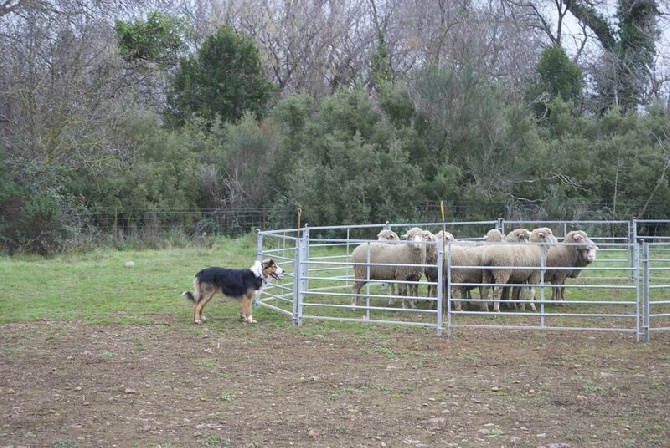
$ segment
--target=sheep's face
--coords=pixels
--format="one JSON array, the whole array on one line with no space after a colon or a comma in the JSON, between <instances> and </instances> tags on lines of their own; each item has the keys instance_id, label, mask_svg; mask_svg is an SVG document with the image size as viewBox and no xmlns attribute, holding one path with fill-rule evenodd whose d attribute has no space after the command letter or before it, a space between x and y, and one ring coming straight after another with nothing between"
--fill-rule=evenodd
<instances>
[{"instance_id":1,"label":"sheep's face","mask_svg":"<svg viewBox=\"0 0 670 448\"><path fill-rule=\"evenodd\" d=\"M484 238L487 242L502 242L504 238L503 234L497 229L492 229L487 232L487 233Z\"/></svg>"},{"instance_id":2,"label":"sheep's face","mask_svg":"<svg viewBox=\"0 0 670 448\"><path fill-rule=\"evenodd\" d=\"M563 242L575 246L581 258L588 263L592 263L596 258L597 247L584 231L577 230L579 231L572 231L567 234Z\"/></svg>"},{"instance_id":3,"label":"sheep's face","mask_svg":"<svg viewBox=\"0 0 670 448\"><path fill-rule=\"evenodd\" d=\"M436 236L431 232L427 230L424 230L423 233L423 238L424 240L429 242L433 242L437 240Z\"/></svg>"},{"instance_id":4,"label":"sheep's face","mask_svg":"<svg viewBox=\"0 0 670 448\"><path fill-rule=\"evenodd\" d=\"M385 241L397 241L400 239L397 234L391 230L387 229L383 229L378 235L377 234L378 240Z\"/></svg>"},{"instance_id":5,"label":"sheep's face","mask_svg":"<svg viewBox=\"0 0 670 448\"><path fill-rule=\"evenodd\" d=\"M420 243L422 246L424 242L424 234L423 230L416 228L412 228L414 229L410 229L407 233L403 235L403 238L413 243Z\"/></svg>"},{"instance_id":6,"label":"sheep's face","mask_svg":"<svg viewBox=\"0 0 670 448\"><path fill-rule=\"evenodd\" d=\"M528 229L516 229L510 232L506 238L507 242L515 242L526 243L530 241L531 233Z\"/></svg>"},{"instance_id":7,"label":"sheep's face","mask_svg":"<svg viewBox=\"0 0 670 448\"><path fill-rule=\"evenodd\" d=\"M445 244L449 241L454 241L454 237L451 233L441 230L437 233L436 238L438 240L444 240Z\"/></svg>"},{"instance_id":8,"label":"sheep's face","mask_svg":"<svg viewBox=\"0 0 670 448\"><path fill-rule=\"evenodd\" d=\"M533 230L530 235L529 241L533 242L548 243L554 242L554 238L552 233L550 229L546 228L538 228Z\"/></svg>"},{"instance_id":9,"label":"sheep's face","mask_svg":"<svg viewBox=\"0 0 670 448\"><path fill-rule=\"evenodd\" d=\"M579 250L579 255L582 261L588 264L592 263L596 260L596 256L598 248L597 245L587 238L589 242L585 248Z\"/></svg>"}]
</instances>

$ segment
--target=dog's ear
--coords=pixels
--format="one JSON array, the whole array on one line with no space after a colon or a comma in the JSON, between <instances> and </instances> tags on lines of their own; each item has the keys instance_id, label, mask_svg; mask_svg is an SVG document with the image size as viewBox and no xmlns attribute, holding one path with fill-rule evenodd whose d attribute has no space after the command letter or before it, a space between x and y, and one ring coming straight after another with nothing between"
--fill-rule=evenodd
<instances>
[{"instance_id":1,"label":"dog's ear","mask_svg":"<svg viewBox=\"0 0 670 448\"><path fill-rule=\"evenodd\" d=\"M272 260L274 259L267 259L263 261L264 266L266 267L270 267L274 265L276 263Z\"/></svg>"}]
</instances>

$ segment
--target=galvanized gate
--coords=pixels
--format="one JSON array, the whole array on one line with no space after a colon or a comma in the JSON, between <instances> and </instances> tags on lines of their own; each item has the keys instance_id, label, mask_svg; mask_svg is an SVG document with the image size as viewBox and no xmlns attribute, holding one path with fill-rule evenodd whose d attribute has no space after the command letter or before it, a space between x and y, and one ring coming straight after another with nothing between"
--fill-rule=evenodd
<instances>
[{"instance_id":1,"label":"galvanized gate","mask_svg":"<svg viewBox=\"0 0 670 448\"><path fill-rule=\"evenodd\" d=\"M406 229L414 226L431 229L458 229L464 233L483 235L486 228L526 225L530 228L547 225L547 222L509 223L498 220L470 223L343 226L276 230L258 232L258 258L273 257L288 274L259 295L257 304L288 316L294 324L301 325L307 320L328 320L413 326L434 328L438 335L450 334L453 328L482 328L569 331L610 331L632 333L638 341L649 341L652 331L670 330L670 240L656 239L652 242L641 238L636 231L636 221L551 223L567 230L588 226L599 247L599 256L596 262L584 269L577 279L565 285L567 299L559 303L551 299L551 291L557 287L541 281L537 286L536 312L513 308L497 312L483 310L481 298L454 298L451 288L442 288L445 282L454 286L477 286L451 282L451 269L444 269L445 259L448 265L449 255L438 245L437 262L418 266L425 268L437 268L438 278L434 283L424 279L402 283L417 287L418 291L406 296L391 293L394 280L370 280L362 288L360 302L353 303L352 286L354 281L353 270L349 255L356 246L374 241L374 235L384 228ZM520 298L507 301L507 305L530 305L530 300ZM424 290L430 285L437 286L437 295L428 298ZM609 229L607 233L598 233L597 226ZM411 267L416 265L398 263L392 266ZM414 307L402 308L403 300Z\"/></svg>"}]
</instances>

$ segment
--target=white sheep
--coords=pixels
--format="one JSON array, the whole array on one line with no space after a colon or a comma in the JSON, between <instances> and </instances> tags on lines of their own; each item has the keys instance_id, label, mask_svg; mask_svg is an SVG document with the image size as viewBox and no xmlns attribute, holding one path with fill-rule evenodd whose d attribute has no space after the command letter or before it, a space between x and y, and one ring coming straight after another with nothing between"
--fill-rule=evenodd
<instances>
[{"instance_id":1,"label":"white sheep","mask_svg":"<svg viewBox=\"0 0 670 448\"><path fill-rule=\"evenodd\" d=\"M428 282L429 282L427 290L427 297L437 297L437 285L431 283L437 283L438 279L438 269L437 265L438 261L438 237L428 230L424 230L424 239L427 243L426 248L426 265L432 265L424 269L424 273ZM444 236L443 232L440 236Z\"/></svg>"},{"instance_id":2,"label":"white sheep","mask_svg":"<svg viewBox=\"0 0 670 448\"><path fill-rule=\"evenodd\" d=\"M480 291L480 298L485 295L482 284L482 270L481 266L483 253L487 246L483 244L469 244L470 242L451 241L445 248L444 253L444 267L443 282L445 286L445 294L450 283L467 283L471 285L460 285L452 287L452 297L457 298L455 293L459 291L460 299L471 299L470 290L479 287ZM462 306L460 301L456 301L454 304L454 310L461 310ZM450 268L451 272L451 277L449 282L448 272Z\"/></svg>"},{"instance_id":3,"label":"white sheep","mask_svg":"<svg viewBox=\"0 0 670 448\"><path fill-rule=\"evenodd\" d=\"M482 255L483 277L483 283L494 283L493 293L494 311L500 311L500 301L503 296L503 289L508 283L515 284L529 284L530 298L529 296L531 310L537 309L533 302L535 298L535 289L534 285L538 283L540 278L540 268L541 245L532 243L525 244L493 244L486 246ZM514 231L509 234L516 233L520 235L527 235L530 239L530 231L523 229L516 229L520 232ZM484 288L483 292L486 297L488 288ZM538 238L543 234L538 233Z\"/></svg>"},{"instance_id":4,"label":"white sheep","mask_svg":"<svg viewBox=\"0 0 670 448\"><path fill-rule=\"evenodd\" d=\"M537 237L538 233L543 233L546 235L545 242L551 245L550 249L547 255L547 267L557 267L569 265L578 268L583 268L595 261L597 249L598 249L591 239L586 236L585 247L576 247L577 255L576 259L566 259L565 255L566 251L562 250L557 251L551 250L559 240L555 237L550 229L546 227L532 229L530 242L541 242L541 239ZM544 279L545 283L550 281L552 285L552 292L551 296L552 300L564 300L564 285L566 278L576 278L582 270L580 269L569 270L565 269L547 269ZM582 239L586 234L573 233L570 239L578 239L581 245ZM567 252L572 256L574 256L573 250Z\"/></svg>"},{"instance_id":5,"label":"white sheep","mask_svg":"<svg viewBox=\"0 0 670 448\"><path fill-rule=\"evenodd\" d=\"M547 227L538 228L532 229L529 234L525 234L525 232L519 235L520 242L528 242L539 243L554 244L558 242L558 240L553 234L552 230ZM511 293L512 300L519 300L521 297L521 286L516 286L511 289L507 287L503 288L502 300L508 299ZM518 307L519 308L524 309L523 305ZM546 276L545 281L546 283Z\"/></svg>"},{"instance_id":6,"label":"white sheep","mask_svg":"<svg viewBox=\"0 0 670 448\"><path fill-rule=\"evenodd\" d=\"M403 236L408 240L396 243L378 242L364 243L355 248L351 255L351 260L354 265L354 271L355 281L352 289L353 297L352 304L357 305L361 287L371 280L390 280L398 282L408 282L418 274L420 279L426 259L426 246L422 229L412 228ZM398 295L407 295L407 284L398 283ZM404 299L402 307L407 307Z\"/></svg>"},{"instance_id":7,"label":"white sheep","mask_svg":"<svg viewBox=\"0 0 670 448\"><path fill-rule=\"evenodd\" d=\"M486 249L482 261L484 267L484 278L487 283L496 283L494 290L494 310L499 312L499 303L503 286L508 283L527 284L530 292L530 307L535 311L535 285L539 283L541 276L541 257L545 256L545 265L549 273L547 277L551 280L556 272L562 272L565 276L570 270L550 268L563 268L576 267L580 259L584 257L583 252L586 251L586 258L592 249L592 242L584 231L575 231L569 232L561 243L556 243L555 237L545 229L537 229L531 238L538 242L521 245L511 244L492 246Z\"/></svg>"},{"instance_id":8,"label":"white sheep","mask_svg":"<svg viewBox=\"0 0 670 448\"><path fill-rule=\"evenodd\" d=\"M468 283L471 285L461 285L452 287L452 297L457 298L459 297L464 300L471 300L472 298L470 291L475 288L480 288L480 298L483 294L481 285L482 281L481 268L477 267L481 264L481 254L486 243L479 241L460 240L454 239L453 235L448 232L439 231L437 235L438 240L443 240L445 245L444 252L445 261L443 266L444 272L445 295L448 284L448 271L451 266L451 283ZM496 231L498 235L492 235L496 232L490 232L486 234L490 239L497 240L502 239L502 234L498 231ZM462 304L457 300L454 304L454 310L462 310ZM465 266L460 269L459 266Z\"/></svg>"},{"instance_id":9,"label":"white sheep","mask_svg":"<svg viewBox=\"0 0 670 448\"><path fill-rule=\"evenodd\" d=\"M518 243L523 243L531 241L532 232L524 228L520 228L514 230L505 236L500 232L499 232L503 242ZM517 286L513 287L505 286L501 293L501 300L507 300L511 298L515 300L519 300L521 295L521 288ZM486 237L487 241L495 241L498 237L494 231L495 229L489 231ZM551 233L550 229L548 233Z\"/></svg>"},{"instance_id":10,"label":"white sheep","mask_svg":"<svg viewBox=\"0 0 670 448\"><path fill-rule=\"evenodd\" d=\"M399 241L400 239L397 233L389 229L382 229L377 235L377 239L380 241ZM386 284L382 284L389 289L391 295L396 295L396 290L395 283ZM393 304L393 299L389 300L389 305Z\"/></svg>"},{"instance_id":11,"label":"white sheep","mask_svg":"<svg viewBox=\"0 0 670 448\"><path fill-rule=\"evenodd\" d=\"M551 246L547 254L545 281L549 281L553 284L552 293L552 299L557 300L564 300L564 285L566 278L576 278L583 268L595 261L598 248L596 244L591 240L585 232L577 230L569 232L563 240L562 243ZM572 267L577 269L564 269Z\"/></svg>"}]
</instances>

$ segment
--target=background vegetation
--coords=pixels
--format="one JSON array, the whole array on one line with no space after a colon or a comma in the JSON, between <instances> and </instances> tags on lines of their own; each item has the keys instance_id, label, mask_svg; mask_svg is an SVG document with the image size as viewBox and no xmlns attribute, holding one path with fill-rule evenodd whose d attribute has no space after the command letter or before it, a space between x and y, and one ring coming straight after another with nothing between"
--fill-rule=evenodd
<instances>
[{"instance_id":1,"label":"background vegetation","mask_svg":"<svg viewBox=\"0 0 670 448\"><path fill-rule=\"evenodd\" d=\"M145 215L147 211L262 209L267 227L295 227L297 209L302 210L302 222L317 225L413 220L425 204L445 200L450 219L590 219L669 218L670 141L668 51L663 34L669 11L668 1L594 0L547 2L490 1L420 2L357 0L342 2L261 2L246 0L199 2L144 0L49 1L0 0L0 232L3 252L53 253L112 241L119 222L141 214L137 225L149 230L164 214ZM210 227L205 213L180 223L179 231L202 237ZM113 214L113 225L99 217Z\"/></svg>"}]
</instances>

